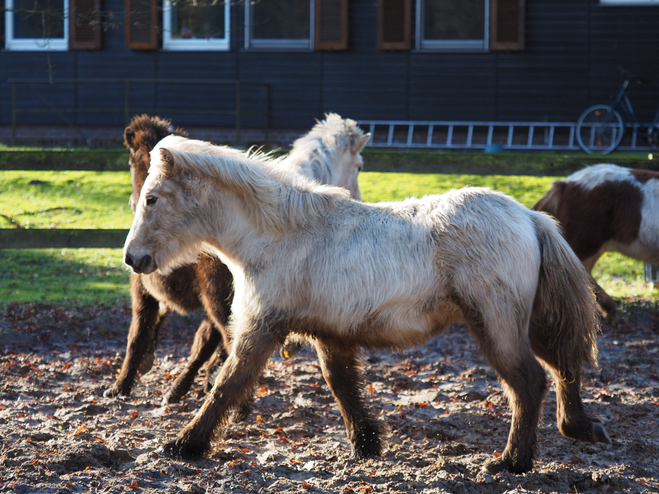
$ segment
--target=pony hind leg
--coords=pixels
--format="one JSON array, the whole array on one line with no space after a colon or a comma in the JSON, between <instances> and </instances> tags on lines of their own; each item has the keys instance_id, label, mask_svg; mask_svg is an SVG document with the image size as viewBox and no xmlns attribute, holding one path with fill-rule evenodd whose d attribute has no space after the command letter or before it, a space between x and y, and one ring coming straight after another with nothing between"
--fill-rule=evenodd
<instances>
[{"instance_id":1,"label":"pony hind leg","mask_svg":"<svg viewBox=\"0 0 659 494\"><path fill-rule=\"evenodd\" d=\"M142 283L140 275L132 274L131 281L132 320L129 330L126 353L119 375L114 385L104 392L104 397L129 396L131 392L138 373L146 373L151 369L154 359L154 354L160 329L164 316L160 312L160 303L146 291Z\"/></svg>"},{"instance_id":2,"label":"pony hind leg","mask_svg":"<svg viewBox=\"0 0 659 494\"><path fill-rule=\"evenodd\" d=\"M611 444L611 440L601 421L587 412L581 396L581 371L573 365L568 365L560 355L566 351L560 348L559 343L549 335L547 329L537 323L532 323L530 327L531 344L535 355L545 363L550 370L556 386L556 400L557 404L556 415L557 424L560 432L567 437L593 443L602 442Z\"/></svg>"},{"instance_id":3,"label":"pony hind leg","mask_svg":"<svg viewBox=\"0 0 659 494\"><path fill-rule=\"evenodd\" d=\"M381 455L383 447L381 437L382 432L380 424L374 419L370 417L365 408L361 392L363 380L359 367L358 350L347 346L338 347L326 341L315 340L313 343L316 349L319 359L323 376L339 406L347 431L348 437L352 445L354 457L360 459L377 457Z\"/></svg>"},{"instance_id":4,"label":"pony hind leg","mask_svg":"<svg viewBox=\"0 0 659 494\"><path fill-rule=\"evenodd\" d=\"M501 456L489 461L483 468L492 475L506 469L516 474L530 471L533 467L533 462L537 446L537 430L541 415L542 402L547 389L547 380L545 372L540 363L534 357L528 340L523 336L525 332L520 329L527 325L514 319L514 317L508 318L503 315L498 316L490 322L486 322L481 310L468 304L456 296L455 300L488 361L497 373L504 387L512 412L511 426L506 447ZM492 315L498 311L491 310ZM515 313L510 308L509 313Z\"/></svg>"},{"instance_id":5,"label":"pony hind leg","mask_svg":"<svg viewBox=\"0 0 659 494\"><path fill-rule=\"evenodd\" d=\"M513 356L497 356L489 355L489 359L502 381L512 410L512 420L507 444L502 456L491 461L484 466L489 473L497 473L506 469L516 474L528 472L533 468L533 462L537 447L537 430L541 415L542 402L547 390L547 381L544 369L534 357L529 349L521 355Z\"/></svg>"},{"instance_id":6,"label":"pony hind leg","mask_svg":"<svg viewBox=\"0 0 659 494\"><path fill-rule=\"evenodd\" d=\"M167 444L164 449L166 456L192 458L201 456L209 450L217 429L221 422L228 418L229 412L245 401L251 394L270 357L283 342L285 338L285 326L268 318L252 321L233 343L231 351L203 405L191 422L180 432L176 440Z\"/></svg>"}]
</instances>

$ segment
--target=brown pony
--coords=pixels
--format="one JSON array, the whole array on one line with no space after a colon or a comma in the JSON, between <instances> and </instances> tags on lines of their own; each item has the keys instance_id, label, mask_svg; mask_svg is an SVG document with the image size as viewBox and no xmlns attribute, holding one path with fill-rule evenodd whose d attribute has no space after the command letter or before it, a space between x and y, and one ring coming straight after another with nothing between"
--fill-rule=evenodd
<instances>
[{"instance_id":1,"label":"brown pony","mask_svg":"<svg viewBox=\"0 0 659 494\"><path fill-rule=\"evenodd\" d=\"M607 251L616 251L635 259L651 263L659 263L659 173L646 170L629 169L611 164L599 164L587 167L569 176L563 181L557 181L533 209L550 213L560 222L564 236L589 273L602 254ZM617 313L615 301L597 284L593 283L597 300L609 322L614 322Z\"/></svg>"},{"instance_id":2,"label":"brown pony","mask_svg":"<svg viewBox=\"0 0 659 494\"><path fill-rule=\"evenodd\" d=\"M231 274L225 265L214 256L200 254L195 263L180 267L165 275L157 273L147 275L132 273L131 278L132 320L129 332L125 359L115 384L104 392L105 397L129 396L138 373L147 373L152 367L160 326L170 312L187 313L200 308L204 308L205 316L195 336L187 364L163 399L164 404L178 402L189 390L199 369L215 354L208 367L223 361L227 354L224 349L229 347L229 337L226 330L233 295ZM295 142L288 157L271 165L294 170L299 174L323 182L346 187L354 198L361 198L357 177L363 163L360 153L371 135L362 132L353 120L345 119L335 114L328 114L324 120L317 123L309 133ZM174 129L169 121L156 117L142 115L134 117L124 134L124 143L130 151L130 163L133 187L130 202L133 212L150 167L149 153L161 139L170 134L188 136L181 128ZM244 418L251 408L251 402L246 402L236 418ZM208 389L209 370L206 375Z\"/></svg>"}]
</instances>

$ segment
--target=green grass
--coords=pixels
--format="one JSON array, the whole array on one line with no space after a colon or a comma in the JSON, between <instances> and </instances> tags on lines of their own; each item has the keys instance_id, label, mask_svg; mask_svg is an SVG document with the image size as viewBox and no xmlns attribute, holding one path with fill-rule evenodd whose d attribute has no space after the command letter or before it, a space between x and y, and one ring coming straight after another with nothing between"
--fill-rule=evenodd
<instances>
[{"instance_id":1,"label":"green grass","mask_svg":"<svg viewBox=\"0 0 659 494\"><path fill-rule=\"evenodd\" d=\"M132 220L128 200L130 193L130 174L126 172L14 172L0 172L0 227L11 228L13 222L23 227L42 228L129 228ZM0 250L0 303L39 301L81 305L99 303L125 303L129 301L129 271L123 266L121 249L28 249L22 250ZM558 177L528 176L388 173L364 172L359 177L364 200L370 202L401 200L411 196L419 197L466 186L486 186L513 196L526 206L532 206ZM593 273L605 290L614 297L656 297L658 293L645 284L642 263L613 253L603 255ZM40 180L42 184L30 185L32 180Z\"/></svg>"},{"instance_id":2,"label":"green grass","mask_svg":"<svg viewBox=\"0 0 659 494\"><path fill-rule=\"evenodd\" d=\"M25 250L0 250L0 265L4 267L0 272L0 299L3 304L14 302L53 302L76 306L102 303L111 304L129 302L129 272L122 262L122 249L27 249Z\"/></svg>"},{"instance_id":3,"label":"green grass","mask_svg":"<svg viewBox=\"0 0 659 494\"><path fill-rule=\"evenodd\" d=\"M132 220L132 215L128 204L131 188L130 172L89 172L71 171L63 172L41 171L5 171L0 173L1 192L0 197L0 227L9 228L16 225L26 228L104 228L108 229L129 228Z\"/></svg>"}]
</instances>

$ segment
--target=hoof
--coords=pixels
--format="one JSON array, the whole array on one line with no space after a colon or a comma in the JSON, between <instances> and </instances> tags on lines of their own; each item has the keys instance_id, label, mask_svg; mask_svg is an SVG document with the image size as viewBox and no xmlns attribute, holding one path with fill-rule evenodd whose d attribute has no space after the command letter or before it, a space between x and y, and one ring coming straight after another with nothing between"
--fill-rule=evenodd
<instances>
[{"instance_id":1,"label":"hoof","mask_svg":"<svg viewBox=\"0 0 659 494\"><path fill-rule=\"evenodd\" d=\"M103 396L107 398L114 398L121 395L122 396L126 396L126 397L130 395L130 390L123 390L119 387L117 386L113 386L104 391Z\"/></svg>"},{"instance_id":2,"label":"hoof","mask_svg":"<svg viewBox=\"0 0 659 494\"><path fill-rule=\"evenodd\" d=\"M236 409L233 412L231 416L231 422L236 423L240 423L245 421L251 413L253 408L253 403L250 399L249 401L242 404Z\"/></svg>"},{"instance_id":3,"label":"hoof","mask_svg":"<svg viewBox=\"0 0 659 494\"><path fill-rule=\"evenodd\" d=\"M619 321L619 315L616 309L614 309L606 312L605 316L605 320L608 325L615 326Z\"/></svg>"},{"instance_id":4,"label":"hoof","mask_svg":"<svg viewBox=\"0 0 659 494\"><path fill-rule=\"evenodd\" d=\"M280 348L280 357L283 359L288 359L293 357L303 349L303 344L299 342L287 342L284 346Z\"/></svg>"},{"instance_id":5,"label":"hoof","mask_svg":"<svg viewBox=\"0 0 659 494\"><path fill-rule=\"evenodd\" d=\"M599 422L594 422L592 425L591 438L591 442L594 443L600 442L608 444L612 444L612 442L604 425Z\"/></svg>"},{"instance_id":6,"label":"hoof","mask_svg":"<svg viewBox=\"0 0 659 494\"><path fill-rule=\"evenodd\" d=\"M179 403L182 397L171 392L168 392L163 398L161 404L163 406Z\"/></svg>"},{"instance_id":7,"label":"hoof","mask_svg":"<svg viewBox=\"0 0 659 494\"><path fill-rule=\"evenodd\" d=\"M187 460L197 459L203 456L207 448L194 448L189 446L180 439L166 444L163 449L163 455L175 459L189 459Z\"/></svg>"},{"instance_id":8,"label":"hoof","mask_svg":"<svg viewBox=\"0 0 659 494\"><path fill-rule=\"evenodd\" d=\"M351 459L359 461L371 459L375 459L380 458L381 455L379 451L370 451L358 450L353 448Z\"/></svg>"},{"instance_id":9,"label":"hoof","mask_svg":"<svg viewBox=\"0 0 659 494\"><path fill-rule=\"evenodd\" d=\"M149 352L143 357L138 367L138 372L141 374L145 374L151 370L153 366L155 360L155 356L153 352Z\"/></svg>"},{"instance_id":10,"label":"hoof","mask_svg":"<svg viewBox=\"0 0 659 494\"><path fill-rule=\"evenodd\" d=\"M611 444L612 442L603 424L597 419L588 417L579 426L570 426L565 424L559 427L560 432L565 436L574 439L592 443L594 444L600 442Z\"/></svg>"},{"instance_id":11,"label":"hoof","mask_svg":"<svg viewBox=\"0 0 659 494\"><path fill-rule=\"evenodd\" d=\"M490 460L483 466L482 470L484 474L495 475L505 470L507 470L514 474L520 474L528 472L533 469L533 461L517 464L515 464L511 458L503 456Z\"/></svg>"}]
</instances>

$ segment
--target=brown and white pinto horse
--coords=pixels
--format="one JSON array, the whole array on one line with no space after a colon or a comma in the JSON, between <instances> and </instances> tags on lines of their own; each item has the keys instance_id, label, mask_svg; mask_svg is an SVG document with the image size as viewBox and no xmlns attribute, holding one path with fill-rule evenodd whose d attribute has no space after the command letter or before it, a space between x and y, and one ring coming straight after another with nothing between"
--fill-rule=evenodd
<instances>
[{"instance_id":1,"label":"brown and white pinto horse","mask_svg":"<svg viewBox=\"0 0 659 494\"><path fill-rule=\"evenodd\" d=\"M215 256L200 254L194 263L181 266L165 275L156 273L149 275L132 273L131 278L132 320L129 332L125 358L116 383L103 394L108 397L130 394L138 373L145 373L152 367L160 326L171 311L184 314L200 308L204 308L205 316L196 334L186 366L163 399L164 404L178 402L189 389L199 369L215 354L214 361L223 360L224 348L229 348L229 338L225 329L230 313L233 279L227 267ZM361 199L357 176L363 165L361 153L371 134L364 134L354 121L331 113L313 127L311 131L297 140L286 159L271 161L271 166L282 168L323 183L341 186L349 190L353 198ZM150 166L150 152L160 140L170 134L182 136L188 135L181 128L174 129L169 121L154 116L143 115L134 117L124 133L125 144L130 150L130 161L132 180L131 206L134 210ZM247 414L251 404L247 403L238 416Z\"/></svg>"},{"instance_id":2,"label":"brown and white pinto horse","mask_svg":"<svg viewBox=\"0 0 659 494\"><path fill-rule=\"evenodd\" d=\"M125 246L125 262L140 274L166 273L198 255L199 249L211 250L226 263L235 280L229 333L233 336L230 353L201 409L175 440L164 448L168 456L204 455L228 413L250 396L272 353L293 333L309 338L316 349L322 373L339 406L356 457L380 456L383 446L381 426L364 407L358 351L365 347L393 348L419 345L457 321L466 324L502 381L513 413L508 443L502 455L485 465L491 474L506 469L518 473L532 469L542 404L548 386L541 360L552 373L556 387L558 428L567 437L593 442L611 442L602 423L586 411L580 395L583 365L596 365L597 308L585 270L550 216L525 208L511 198L487 189L467 188L397 203L368 204L350 200L346 190L322 185L268 165L263 157L176 136L167 136L151 151L151 165Z\"/></svg>"},{"instance_id":3,"label":"brown and white pinto horse","mask_svg":"<svg viewBox=\"0 0 659 494\"><path fill-rule=\"evenodd\" d=\"M562 181L557 181L533 209L550 213L559 221L566 239L590 274L595 264L605 251L616 251L635 259L654 264L659 263L659 172L625 168L610 163L590 166L572 174ZM610 322L616 318L616 302L595 282L595 291L598 302Z\"/></svg>"}]
</instances>

